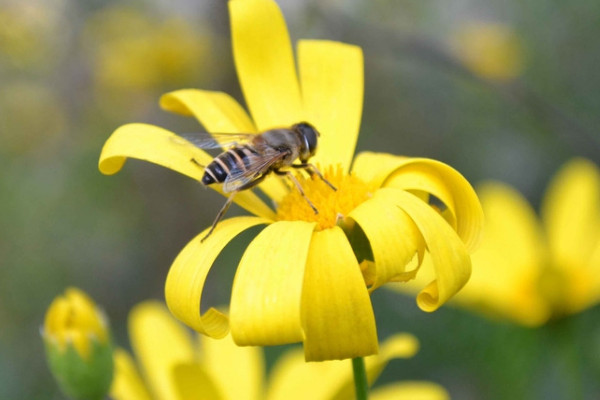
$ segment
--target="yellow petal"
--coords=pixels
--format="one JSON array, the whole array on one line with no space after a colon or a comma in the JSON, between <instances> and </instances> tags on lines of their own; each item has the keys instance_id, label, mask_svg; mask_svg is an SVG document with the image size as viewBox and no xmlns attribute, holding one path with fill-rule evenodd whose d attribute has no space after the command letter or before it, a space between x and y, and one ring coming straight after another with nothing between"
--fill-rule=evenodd
<instances>
[{"instance_id":1,"label":"yellow petal","mask_svg":"<svg viewBox=\"0 0 600 400\"><path fill-rule=\"evenodd\" d=\"M267 227L252 241L246 250L238 267L234 281L230 308L231 330L234 341L239 345L271 345L297 342L302 340L302 332L300 311L306 260L311 237L315 224L302 221L278 221Z\"/></svg>"},{"instance_id":2,"label":"yellow petal","mask_svg":"<svg viewBox=\"0 0 600 400\"><path fill-rule=\"evenodd\" d=\"M127 124L117 129L109 138L103 147L99 162L99 169L103 174L112 175L120 171L128 157L135 158L151 162L173 170L199 181L202 179L203 169L191 161L193 159L201 164L206 165L213 159L210 155L169 131L158 127L146 124ZM274 218L274 213L260 198L250 191L243 191L236 195L234 201L242 207L256 215L270 218ZM221 192L219 188L214 187L217 191Z\"/></svg>"},{"instance_id":3,"label":"yellow petal","mask_svg":"<svg viewBox=\"0 0 600 400\"><path fill-rule=\"evenodd\" d=\"M323 165L340 163L345 171L349 170L359 132L363 102L364 77L363 56L361 47L330 41L303 40L298 43L298 58L303 100L307 118L318 129L321 134L316 155L311 162Z\"/></svg>"},{"instance_id":4,"label":"yellow petal","mask_svg":"<svg viewBox=\"0 0 600 400\"><path fill-rule=\"evenodd\" d=\"M450 396L446 390L440 385L430 382L408 381L385 385L374 390L369 395L369 399L374 400L396 400L400 399L421 400L450 400Z\"/></svg>"},{"instance_id":5,"label":"yellow petal","mask_svg":"<svg viewBox=\"0 0 600 400\"><path fill-rule=\"evenodd\" d=\"M378 346L375 321L369 295L358 263L348 241L341 228L337 227L313 233L304 278L304 287L302 295L302 318L305 335L304 343L306 361L317 361L361 357L377 353Z\"/></svg>"},{"instance_id":6,"label":"yellow petal","mask_svg":"<svg viewBox=\"0 0 600 400\"><path fill-rule=\"evenodd\" d=\"M233 341L230 335L218 341L205 336L200 336L203 364L222 392L225 399L243 399L258 400L264 398L264 390L263 386L265 366L262 349L258 347L238 347Z\"/></svg>"},{"instance_id":7,"label":"yellow petal","mask_svg":"<svg viewBox=\"0 0 600 400\"><path fill-rule=\"evenodd\" d=\"M205 128L208 132L219 133L255 133L256 129L252 121L238 102L226 93L193 89L184 89L171 92L162 96L160 100L160 104L163 109L188 116L194 116Z\"/></svg>"},{"instance_id":8,"label":"yellow petal","mask_svg":"<svg viewBox=\"0 0 600 400\"><path fill-rule=\"evenodd\" d=\"M230 398L223 395L213 377L206 369L206 367L195 362L189 363L179 363L172 367L171 372L171 378L176 389L179 400L226 400Z\"/></svg>"},{"instance_id":9,"label":"yellow petal","mask_svg":"<svg viewBox=\"0 0 600 400\"><path fill-rule=\"evenodd\" d=\"M490 182L481 186L478 191L486 218L486 225L482 245L472 256L473 271L469 282L455 297L456 303L486 313L511 319L528 326L541 325L549 316L548 306L539 293L538 279L545 264L546 248L539 223L534 211L525 199L515 190L504 184Z\"/></svg>"},{"instance_id":10,"label":"yellow petal","mask_svg":"<svg viewBox=\"0 0 600 400\"><path fill-rule=\"evenodd\" d=\"M298 349L289 351L282 356L274 365L269 382L267 394L267 400L302 400L306 399L317 400L347 399L354 398L354 385L351 364L351 360L341 360L318 362L305 362L302 352ZM403 357L411 357L416 351L418 344L413 336L406 334L400 334L392 337L383 343L380 354L366 358L365 363L368 381L371 386L391 359Z\"/></svg>"},{"instance_id":11,"label":"yellow petal","mask_svg":"<svg viewBox=\"0 0 600 400\"><path fill-rule=\"evenodd\" d=\"M151 301L137 304L132 310L129 319L129 328L130 340L136 356L140 363L145 377L155 397L166 400L179 399L176 388L171 377L171 370L177 363L190 362L194 360L196 350L186 329L173 318L162 303Z\"/></svg>"},{"instance_id":12,"label":"yellow petal","mask_svg":"<svg viewBox=\"0 0 600 400\"><path fill-rule=\"evenodd\" d=\"M165 285L165 296L168 307L174 316L197 331L216 338L221 338L225 336L229 329L228 319L225 315L213 308L200 315L201 303L205 280L214 261L225 246L236 236L245 230L260 224L265 224L270 221L261 218L251 217L238 217L222 221L214 232L202 243L201 239L207 234L208 229L190 241L177 257L170 268Z\"/></svg>"},{"instance_id":13,"label":"yellow petal","mask_svg":"<svg viewBox=\"0 0 600 400\"><path fill-rule=\"evenodd\" d=\"M110 397L115 400L150 400L151 398L138 372L134 362L129 354L125 351L121 349L116 349L114 353L114 375L110 393Z\"/></svg>"},{"instance_id":14,"label":"yellow petal","mask_svg":"<svg viewBox=\"0 0 600 400\"><path fill-rule=\"evenodd\" d=\"M470 253L476 249L480 241L483 223L483 212L474 190L465 178L455 170L446 164L430 159L398 157L386 154L368 153L362 153L357 156L353 168L353 172L366 182L370 182L379 186L392 187L418 192L422 191L433 195L440 199L448 208L452 216L446 216L442 213L454 228L467 247Z\"/></svg>"},{"instance_id":15,"label":"yellow petal","mask_svg":"<svg viewBox=\"0 0 600 400\"><path fill-rule=\"evenodd\" d=\"M370 383L373 383L381 373L389 361L396 358L411 358L416 354L419 348L419 343L416 337L406 333L401 333L389 337L382 345L380 349L379 354L371 356L365 358L365 367L367 371L368 378Z\"/></svg>"},{"instance_id":16,"label":"yellow petal","mask_svg":"<svg viewBox=\"0 0 600 400\"><path fill-rule=\"evenodd\" d=\"M375 263L375 279L369 290L372 290L392 280L407 280L412 278L416 272L416 268L407 272L406 268L417 253L424 250L424 244L423 239L418 229L410 217L393 203L387 202L385 196L375 196L357 207L348 216L358 223L369 241Z\"/></svg>"},{"instance_id":17,"label":"yellow petal","mask_svg":"<svg viewBox=\"0 0 600 400\"><path fill-rule=\"evenodd\" d=\"M274 127L291 125L304 120L299 87L290 40L284 18L276 2L268 0L231 0L229 4L234 60L243 93L258 130L263 131Z\"/></svg>"},{"instance_id":18,"label":"yellow petal","mask_svg":"<svg viewBox=\"0 0 600 400\"><path fill-rule=\"evenodd\" d=\"M160 103L164 109L184 115L194 115L208 132L219 133L255 133L256 129L253 123L243 108L230 96L221 92L206 91L191 89L185 89L168 93L162 96ZM260 189L276 202L280 200L288 191L282 180L274 176L267 179L259 185Z\"/></svg>"},{"instance_id":19,"label":"yellow petal","mask_svg":"<svg viewBox=\"0 0 600 400\"><path fill-rule=\"evenodd\" d=\"M600 229L600 171L592 162L582 159L575 159L564 166L552 181L542 204L542 216L547 231L550 250L557 267L562 268L565 272L572 273L578 268L587 263L593 251L598 244Z\"/></svg>"},{"instance_id":20,"label":"yellow petal","mask_svg":"<svg viewBox=\"0 0 600 400\"><path fill-rule=\"evenodd\" d=\"M384 188L376 191L375 196L385 196L389 202L393 202L409 215L421 233L425 241L434 271L436 279L428 284L417 296L417 302L420 308L426 311L434 311L461 289L468 280L471 272L471 261L464 244L443 218L428 205L410 193L398 189Z\"/></svg>"}]
</instances>

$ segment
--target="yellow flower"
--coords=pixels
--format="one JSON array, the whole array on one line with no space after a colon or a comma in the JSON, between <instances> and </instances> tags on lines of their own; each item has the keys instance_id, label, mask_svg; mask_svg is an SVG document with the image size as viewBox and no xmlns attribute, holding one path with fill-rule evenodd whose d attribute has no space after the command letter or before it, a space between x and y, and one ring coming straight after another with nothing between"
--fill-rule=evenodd
<instances>
[{"instance_id":1,"label":"yellow flower","mask_svg":"<svg viewBox=\"0 0 600 400\"><path fill-rule=\"evenodd\" d=\"M50 368L61 388L68 396L74 399L101 399L107 394L112 380L113 370L112 346L107 321L103 314L86 294L75 288L68 288L63 296L57 297L50 306L46 314L44 326L41 332L45 343L47 359Z\"/></svg>"},{"instance_id":2,"label":"yellow flower","mask_svg":"<svg viewBox=\"0 0 600 400\"><path fill-rule=\"evenodd\" d=\"M52 303L46 313L44 327L42 332L45 339L55 342L65 352L68 345L72 345L83 359L89 359L92 349L92 341L103 343L108 342L108 328L106 319L101 311L96 307L94 303L87 295L77 288L68 288L63 296L57 297Z\"/></svg>"},{"instance_id":3,"label":"yellow flower","mask_svg":"<svg viewBox=\"0 0 600 400\"><path fill-rule=\"evenodd\" d=\"M506 185L492 182L482 185L479 192L486 218L486 229L481 248L473 255L474 270L470 281L455 299L457 303L466 307L506 318L527 326L541 325L549 319L577 313L598 303L600 298L600 172L594 164L584 159L573 159L560 170L548 188L541 207L541 222L536 216L532 208L518 192Z\"/></svg>"},{"instance_id":4,"label":"yellow flower","mask_svg":"<svg viewBox=\"0 0 600 400\"><path fill-rule=\"evenodd\" d=\"M343 359L375 354L378 346L375 322L369 292L390 281L405 281L415 277L426 250L435 267L436 275L417 296L419 307L432 312L456 293L470 277L470 259L468 253L478 242L482 221L482 212L474 190L460 174L445 164L429 159L399 157L387 154L363 153L352 159L360 124L363 94L363 60L361 48L332 41L302 40L298 46L298 76L285 22L276 4L267 0L234 0L229 2L232 25L233 52L240 81L252 118L229 96L220 92L181 90L163 95L160 105L167 110L196 117L209 132L258 132L303 121L312 123L321 133L317 154L311 161L318 163L326 176L339 190L333 191L319 180L300 179L307 195L315 204L320 214L307 211L306 202L279 177L269 177L258 188L275 203L275 211L250 190L236 194L235 202L257 216L233 218L220 222L214 233L202 242L203 232L186 246L173 263L166 282L166 303L175 316L196 330L215 338L225 337L230 330L237 345L272 345L303 342L307 360ZM162 165L201 181L203 172L191 159L205 165L213 158L166 130L146 124L130 124L118 128L104 145L98 168L106 175L120 171L128 156ZM204 283L213 262L228 242L245 230L264 223L268 225L248 246L238 267L233 285L229 317L214 308L199 314Z\"/></svg>"},{"instance_id":5,"label":"yellow flower","mask_svg":"<svg viewBox=\"0 0 600 400\"><path fill-rule=\"evenodd\" d=\"M510 26L497 23L472 22L461 27L453 36L454 51L467 68L477 75L483 78L498 81L504 81L516 78L522 73L524 60L518 37Z\"/></svg>"},{"instance_id":6,"label":"yellow flower","mask_svg":"<svg viewBox=\"0 0 600 400\"><path fill-rule=\"evenodd\" d=\"M334 361L319 363L305 363L301 349L287 351L275 364L265 385L265 364L262 350L257 347L237 347L229 336L222 340L215 340L199 334L196 341L168 312L161 303L149 301L137 305L130 314L129 330L131 342L142 372L141 377L132 357L122 349L115 352L115 376L110 396L116 400L188 400L193 399L232 400L245 399L249 400L308 399L320 400L353 398L353 381L351 368L344 362ZM416 352L418 344L415 338L407 334L399 334L384 342L379 355L365 358L369 384L373 383L391 359L412 357ZM371 395L372 399L416 398L425 400L450 399L445 390L438 385L427 382L399 382L374 390Z\"/></svg>"}]
</instances>

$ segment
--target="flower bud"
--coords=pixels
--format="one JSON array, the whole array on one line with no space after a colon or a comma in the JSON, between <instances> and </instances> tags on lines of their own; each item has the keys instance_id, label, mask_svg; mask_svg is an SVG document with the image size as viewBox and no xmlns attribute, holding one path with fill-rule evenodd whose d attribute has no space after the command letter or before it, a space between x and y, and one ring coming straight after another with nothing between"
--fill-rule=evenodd
<instances>
[{"instance_id":1,"label":"flower bud","mask_svg":"<svg viewBox=\"0 0 600 400\"><path fill-rule=\"evenodd\" d=\"M52 302L46 314L44 325L41 331L42 337L45 343L47 360L50 368L59 385L65 394L73 399L92 400L101 399L108 393L113 375L113 364L111 340L107 321L103 313L85 293L75 288L68 288L63 296L59 296Z\"/></svg>"}]
</instances>

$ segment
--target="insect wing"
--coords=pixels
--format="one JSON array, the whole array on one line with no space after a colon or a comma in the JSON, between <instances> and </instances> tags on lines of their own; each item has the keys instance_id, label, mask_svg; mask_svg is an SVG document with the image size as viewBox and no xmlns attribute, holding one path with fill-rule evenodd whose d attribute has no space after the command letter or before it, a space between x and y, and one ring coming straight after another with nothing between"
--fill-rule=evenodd
<instances>
[{"instance_id":1,"label":"insect wing","mask_svg":"<svg viewBox=\"0 0 600 400\"><path fill-rule=\"evenodd\" d=\"M196 133L190 133L180 134L179 136L188 142L202 149L211 149L226 148L243 143L246 143L254 138L257 135L246 133L215 133L200 132Z\"/></svg>"},{"instance_id":2,"label":"insect wing","mask_svg":"<svg viewBox=\"0 0 600 400\"><path fill-rule=\"evenodd\" d=\"M237 167L231 170L224 181L223 188L224 192L232 192L241 188L245 185L250 183L260 178L264 173L268 171L269 167L285 156L285 153L273 150L262 153L259 155L251 156L249 163L246 165Z\"/></svg>"}]
</instances>

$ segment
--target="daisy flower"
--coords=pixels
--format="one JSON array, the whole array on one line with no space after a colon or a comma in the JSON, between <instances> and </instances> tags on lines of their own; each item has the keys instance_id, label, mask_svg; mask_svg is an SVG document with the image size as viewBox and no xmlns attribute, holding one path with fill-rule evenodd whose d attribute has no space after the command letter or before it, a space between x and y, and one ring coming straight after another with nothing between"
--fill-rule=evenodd
<instances>
[{"instance_id":1,"label":"daisy flower","mask_svg":"<svg viewBox=\"0 0 600 400\"><path fill-rule=\"evenodd\" d=\"M305 363L301 349L289 349L276 361L268 376L265 376L265 363L262 349L258 347L237 347L228 335L224 340L214 340L203 335L193 336L171 316L163 304L152 300L138 304L131 312L129 319L129 331L131 342L137 361L122 348L115 351L115 373L110 396L116 400L180 400L197 399L228 400L246 399L251 400L308 399L321 400L353 398L352 373L347 364L338 360L320 363ZM396 358L410 358L418 351L417 339L408 334L396 334L384 342L379 355L366 358L368 379L371 385L390 361ZM407 381L389 384L373 390L370 398L379 400L403 398L430 400L449 400L447 392L437 384L421 381Z\"/></svg>"},{"instance_id":2,"label":"daisy flower","mask_svg":"<svg viewBox=\"0 0 600 400\"><path fill-rule=\"evenodd\" d=\"M306 121L316 127L321 134L316 155L311 159L338 190L334 191L319 179L298 177L305 194L319 210L316 215L301 195L282 178L270 175L257 189L273 201L267 205L254 191L246 190L236 195L234 201L254 215L223 220L206 240L202 241L209 228L190 241L173 262L164 288L168 307L176 317L199 332L220 339L230 332L237 345L272 345L303 342L306 360L329 360L367 356L378 352L376 325L369 293L389 281L407 281L417 276L422 259L430 257L436 274L417 295L417 302L424 311L434 311L455 294L468 281L471 269L469 253L477 246L482 224L482 212L473 188L457 171L439 161L366 152L353 157L360 126L363 96L363 56L360 47L331 41L300 40L295 61L285 21L276 3L269 0L233 0L229 2L235 65L250 114L231 97L221 92L185 89L163 95L160 106L169 111L195 117L210 132L258 132ZM145 124L128 124L117 129L105 143L98 166L103 174L115 174L129 157L156 163L201 181L204 172L197 164L207 165L213 157L168 130ZM235 236L256 225L266 226L247 247L236 271L228 315L212 307L203 313L202 294L206 278L216 257Z\"/></svg>"}]
</instances>

